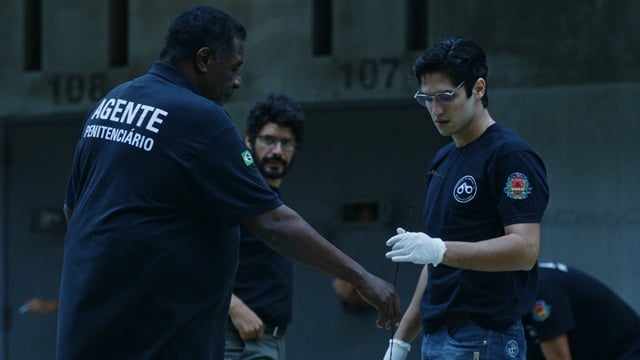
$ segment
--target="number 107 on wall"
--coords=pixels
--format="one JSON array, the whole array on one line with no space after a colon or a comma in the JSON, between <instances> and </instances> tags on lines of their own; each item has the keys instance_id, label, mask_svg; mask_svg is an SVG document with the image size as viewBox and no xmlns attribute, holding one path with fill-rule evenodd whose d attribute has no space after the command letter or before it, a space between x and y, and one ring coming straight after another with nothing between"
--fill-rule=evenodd
<instances>
[{"instance_id":1,"label":"number 107 on wall","mask_svg":"<svg viewBox=\"0 0 640 360\"><path fill-rule=\"evenodd\" d=\"M357 60L352 60L341 63L338 67L341 73L343 85L345 89L359 88L368 90L379 89L389 89L393 88L395 78L398 72L401 61L396 58L365 58Z\"/></svg>"}]
</instances>

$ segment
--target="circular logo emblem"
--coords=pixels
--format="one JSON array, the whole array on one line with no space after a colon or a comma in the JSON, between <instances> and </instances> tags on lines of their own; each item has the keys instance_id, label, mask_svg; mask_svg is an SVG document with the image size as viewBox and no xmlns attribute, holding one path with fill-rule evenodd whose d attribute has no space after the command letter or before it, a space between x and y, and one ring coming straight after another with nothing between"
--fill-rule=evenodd
<instances>
[{"instance_id":1,"label":"circular logo emblem","mask_svg":"<svg viewBox=\"0 0 640 360\"><path fill-rule=\"evenodd\" d=\"M512 358L514 358L518 355L519 351L519 347L517 341L513 340L509 340L505 346L505 350L508 356Z\"/></svg>"},{"instance_id":2,"label":"circular logo emblem","mask_svg":"<svg viewBox=\"0 0 640 360\"><path fill-rule=\"evenodd\" d=\"M477 190L477 186L474 178L470 175L466 175L461 178L456 184L453 191L453 195L456 201L460 203L466 203L470 201L475 197Z\"/></svg>"}]
</instances>

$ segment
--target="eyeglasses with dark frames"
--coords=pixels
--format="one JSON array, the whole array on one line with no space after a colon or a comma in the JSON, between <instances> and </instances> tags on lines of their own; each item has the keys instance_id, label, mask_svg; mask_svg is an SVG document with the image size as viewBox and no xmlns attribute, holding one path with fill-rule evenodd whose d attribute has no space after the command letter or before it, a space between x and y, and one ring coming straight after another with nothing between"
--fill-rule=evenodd
<instances>
[{"instance_id":1,"label":"eyeglasses with dark frames","mask_svg":"<svg viewBox=\"0 0 640 360\"><path fill-rule=\"evenodd\" d=\"M282 149L289 151L295 150L297 146L297 142L296 139L279 138L275 136L269 135L260 135L256 137L259 142L264 146L269 147L275 147L277 143L280 143Z\"/></svg>"},{"instance_id":2,"label":"eyeglasses with dark frames","mask_svg":"<svg viewBox=\"0 0 640 360\"><path fill-rule=\"evenodd\" d=\"M414 96L414 98L421 106L426 107L431 106L435 98L440 104L449 104L453 102L455 93L464 84L464 80L452 90L440 92L436 94L432 95L424 94L418 89Z\"/></svg>"}]
</instances>

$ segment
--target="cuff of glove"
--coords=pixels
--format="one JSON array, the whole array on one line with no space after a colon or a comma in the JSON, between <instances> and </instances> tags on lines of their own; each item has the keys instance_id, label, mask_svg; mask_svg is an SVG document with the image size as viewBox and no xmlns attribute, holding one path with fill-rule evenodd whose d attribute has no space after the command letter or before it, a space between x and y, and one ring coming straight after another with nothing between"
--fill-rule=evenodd
<instances>
[{"instance_id":1,"label":"cuff of glove","mask_svg":"<svg viewBox=\"0 0 640 360\"><path fill-rule=\"evenodd\" d=\"M395 346L399 347L403 349L407 352L409 352L411 348L411 345L408 343L402 340L396 339L390 339L389 342L389 346Z\"/></svg>"},{"instance_id":2,"label":"cuff of glove","mask_svg":"<svg viewBox=\"0 0 640 360\"><path fill-rule=\"evenodd\" d=\"M441 239L437 239L440 240L441 249L437 263L433 263L433 266L436 267L443 261L445 253L446 253L447 249L445 244L443 240Z\"/></svg>"}]
</instances>

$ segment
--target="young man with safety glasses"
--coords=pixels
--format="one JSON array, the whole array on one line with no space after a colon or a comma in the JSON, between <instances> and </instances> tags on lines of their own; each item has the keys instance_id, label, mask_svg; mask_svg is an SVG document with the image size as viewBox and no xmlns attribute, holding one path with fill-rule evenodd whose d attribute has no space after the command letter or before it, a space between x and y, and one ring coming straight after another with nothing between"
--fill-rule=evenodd
<instances>
[{"instance_id":1,"label":"young man with safety glasses","mask_svg":"<svg viewBox=\"0 0 640 360\"><path fill-rule=\"evenodd\" d=\"M520 316L530 310L535 299L537 262L540 246L540 225L549 195L544 164L540 158L526 142L510 130L496 123L488 111L488 67L484 50L473 41L460 37L450 37L436 44L416 60L412 69L420 88L413 98L425 108L439 133L454 140L438 151L427 170L426 198L421 232L408 232L401 228L386 242L392 249L386 254L392 261L425 264L413 298L387 350L384 359L405 359L410 348L409 343L423 330L422 359L525 359L527 346Z\"/></svg>"}]
</instances>

